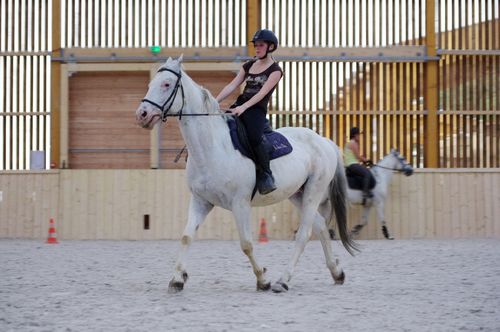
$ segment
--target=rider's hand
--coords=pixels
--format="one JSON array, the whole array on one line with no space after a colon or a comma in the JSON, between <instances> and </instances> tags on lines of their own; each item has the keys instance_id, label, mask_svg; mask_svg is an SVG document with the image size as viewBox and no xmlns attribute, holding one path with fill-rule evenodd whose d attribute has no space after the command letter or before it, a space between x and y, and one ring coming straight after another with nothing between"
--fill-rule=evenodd
<instances>
[{"instance_id":1,"label":"rider's hand","mask_svg":"<svg viewBox=\"0 0 500 332\"><path fill-rule=\"evenodd\" d=\"M237 107L230 109L231 113L234 115L239 116L246 110L245 108L241 106L237 106Z\"/></svg>"}]
</instances>

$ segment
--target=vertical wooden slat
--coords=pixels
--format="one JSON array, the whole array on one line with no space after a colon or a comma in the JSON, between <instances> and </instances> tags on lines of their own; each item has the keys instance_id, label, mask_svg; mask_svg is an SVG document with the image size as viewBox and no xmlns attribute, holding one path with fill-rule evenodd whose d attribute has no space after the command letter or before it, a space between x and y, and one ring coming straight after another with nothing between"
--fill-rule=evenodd
<instances>
[{"instance_id":1,"label":"vertical wooden slat","mask_svg":"<svg viewBox=\"0 0 500 332\"><path fill-rule=\"evenodd\" d=\"M440 62L439 88L442 92L440 103L440 108L444 110L448 110L447 103L448 103L447 82L448 82L446 73L448 57L445 56ZM448 167L450 155L448 150L450 145L448 140L449 136L449 126L450 116L447 114L440 117L443 119L443 133L442 150L440 164L441 167Z\"/></svg>"},{"instance_id":2,"label":"vertical wooden slat","mask_svg":"<svg viewBox=\"0 0 500 332\"><path fill-rule=\"evenodd\" d=\"M246 39L245 43L248 43L248 41L252 40L253 34L261 27L260 20L261 22L260 7L260 1L256 0L247 0L246 5L247 16L246 33ZM250 49L251 44L247 44L247 49ZM248 52L251 53L253 52Z\"/></svg>"},{"instance_id":3,"label":"vertical wooden slat","mask_svg":"<svg viewBox=\"0 0 500 332\"><path fill-rule=\"evenodd\" d=\"M425 107L427 111L425 151L425 167L438 167L438 146L439 138L437 134L438 130L437 121L438 95L437 79L438 71L438 62L434 60L426 62L426 76ZM435 7L434 0L426 0L426 38L427 56L436 56L435 31L434 27Z\"/></svg>"},{"instance_id":4,"label":"vertical wooden slat","mask_svg":"<svg viewBox=\"0 0 500 332\"><path fill-rule=\"evenodd\" d=\"M59 146L59 153L58 168L69 168L69 112L69 77L68 64L60 65L59 93L60 97L59 104L59 135L60 139Z\"/></svg>"},{"instance_id":5,"label":"vertical wooden slat","mask_svg":"<svg viewBox=\"0 0 500 332\"><path fill-rule=\"evenodd\" d=\"M389 101L389 106L388 110L392 111L397 110L398 87L397 84L397 71L398 63L390 63L390 73L388 77L389 79L390 92ZM396 135L397 120L398 116L395 115L388 116L390 124L389 135L389 144L388 148L397 148ZM395 20L393 15L393 19L392 23L394 24ZM395 34L393 34L392 38L395 39ZM394 0L393 1L394 6Z\"/></svg>"},{"instance_id":6,"label":"vertical wooden slat","mask_svg":"<svg viewBox=\"0 0 500 332\"><path fill-rule=\"evenodd\" d=\"M493 144L495 145L492 149L496 156L494 164L494 167L500 167L500 130L498 129L500 126L500 115L495 115L491 117L495 120L491 120L491 126L496 129L492 135L496 137L493 140ZM500 109L500 94L497 92L500 91L500 75L496 75L495 79L496 83L492 86L496 86L496 98L493 100L496 104L495 109ZM495 57L493 69L496 73L500 72L500 57ZM498 29L497 31L500 33L500 21L497 25ZM495 126L496 123L496 128Z\"/></svg>"},{"instance_id":7,"label":"vertical wooden slat","mask_svg":"<svg viewBox=\"0 0 500 332\"><path fill-rule=\"evenodd\" d=\"M51 163L59 167L60 153L60 108L61 96L60 89L61 67L61 63L56 61L52 61L51 66L51 88L50 92L51 96L51 153L50 157ZM61 57L61 29L60 20L61 0L52 0L52 43L51 47L52 57Z\"/></svg>"}]
</instances>

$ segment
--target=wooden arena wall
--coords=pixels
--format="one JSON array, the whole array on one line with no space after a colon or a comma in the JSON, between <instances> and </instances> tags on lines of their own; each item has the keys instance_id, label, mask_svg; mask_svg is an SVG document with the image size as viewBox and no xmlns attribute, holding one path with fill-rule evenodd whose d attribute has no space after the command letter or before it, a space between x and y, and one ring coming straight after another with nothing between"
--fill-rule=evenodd
<instances>
[{"instance_id":1,"label":"wooden arena wall","mask_svg":"<svg viewBox=\"0 0 500 332\"><path fill-rule=\"evenodd\" d=\"M47 237L49 218L55 219L57 235L60 240L79 239L141 240L164 239L179 239L186 222L189 198L185 170L54 170L41 172L23 171L0 171L0 238L28 238L42 240ZM398 239L471 238L500 238L500 170L438 169L418 170L410 177L395 174L391 183L386 208L386 222L392 234ZM269 239L291 240L298 224L298 213L288 201L268 207L252 209L253 237L257 239L261 217L266 220ZM238 236L233 219L229 212L216 207L196 234L198 239L237 240ZM361 233L360 239L382 239L380 226L376 221L376 212L372 211L369 224ZM360 207L350 207L349 212L349 229L359 222ZM149 229L145 229L145 220L149 220Z\"/></svg>"},{"instance_id":2,"label":"wooden arena wall","mask_svg":"<svg viewBox=\"0 0 500 332\"><path fill-rule=\"evenodd\" d=\"M485 168L500 167L500 24L500 2L496 0L352 0L329 1L325 0L177 0L124 1L4 0L0 4L0 170L30 170L31 150L45 153L45 168L86 167L129 168L143 167L145 159L158 159L151 167L179 167L168 160L182 149L176 136L166 146L158 145L168 159L162 164L157 157L145 155L145 137L127 145L82 146L72 129L84 134L92 132L96 128L69 128L62 125L89 124L89 119L77 116L74 123L63 118L62 108L79 106L69 97L87 98L76 91L63 95L63 81L70 80L69 89L88 83L83 78L101 80L100 85L131 74L76 73L68 80L63 66L89 64L136 66L139 62L153 67L170 56L185 55L186 63L197 63L209 69L215 63L232 63L237 66L253 55L250 41L256 28L265 27L275 30L281 41L275 57L286 72L271 101L270 118L275 128L287 125L308 127L344 146L350 126L360 126L365 133L362 138L362 148L369 159L378 160L393 147L398 147L415 167L446 168ZM128 105L137 104L145 90L145 76L129 85L130 92L116 84L117 91L129 96ZM116 113L118 105L106 112L100 112L90 100L89 114ZM75 146L67 146L76 155L68 156L66 137L74 140ZM229 78L212 77L211 83L226 84ZM121 118L111 131L126 130ZM150 46L162 46L158 54L152 52ZM101 164L88 161L97 158Z\"/></svg>"}]
</instances>

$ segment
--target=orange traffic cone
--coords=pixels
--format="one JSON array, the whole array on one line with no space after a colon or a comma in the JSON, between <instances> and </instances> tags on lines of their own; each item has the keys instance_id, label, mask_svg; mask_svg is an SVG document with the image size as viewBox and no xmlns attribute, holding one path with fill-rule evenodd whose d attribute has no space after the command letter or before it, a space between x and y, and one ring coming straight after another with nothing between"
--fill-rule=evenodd
<instances>
[{"instance_id":1,"label":"orange traffic cone","mask_svg":"<svg viewBox=\"0 0 500 332\"><path fill-rule=\"evenodd\" d=\"M263 218L262 217L260 224L259 241L259 243L267 243L268 241L266 224L266 220Z\"/></svg>"},{"instance_id":2,"label":"orange traffic cone","mask_svg":"<svg viewBox=\"0 0 500 332\"><path fill-rule=\"evenodd\" d=\"M48 234L48 238L46 242L46 243L51 244L57 244L59 243L56 236L55 224L53 218L51 218L50 221Z\"/></svg>"}]
</instances>

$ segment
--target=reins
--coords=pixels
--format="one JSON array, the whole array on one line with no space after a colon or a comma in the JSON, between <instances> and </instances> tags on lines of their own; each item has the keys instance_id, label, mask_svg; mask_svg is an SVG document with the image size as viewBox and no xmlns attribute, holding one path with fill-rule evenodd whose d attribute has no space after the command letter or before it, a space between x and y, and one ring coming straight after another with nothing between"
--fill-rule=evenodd
<instances>
[{"instance_id":1,"label":"reins","mask_svg":"<svg viewBox=\"0 0 500 332\"><path fill-rule=\"evenodd\" d=\"M177 117L180 119L185 116L221 116L226 115L231 112L227 110L222 110L220 111L225 111L225 113L206 113L188 114L184 114L183 115L182 110L178 113L174 114L168 114L162 115L162 121L165 122L167 117ZM165 120L163 118L164 116Z\"/></svg>"},{"instance_id":2,"label":"reins","mask_svg":"<svg viewBox=\"0 0 500 332\"><path fill-rule=\"evenodd\" d=\"M410 176L413 172L411 165L403 162L405 161L398 158L400 163L402 167L401 169L387 167L376 164L372 164L372 167L376 167L392 171L396 171L400 173L403 173L408 176L409 174ZM373 170L376 172L376 169Z\"/></svg>"},{"instance_id":3,"label":"reins","mask_svg":"<svg viewBox=\"0 0 500 332\"><path fill-rule=\"evenodd\" d=\"M401 172L405 171L402 169L391 168L383 166L382 166L375 164L374 164L370 167L378 167L384 169L395 171Z\"/></svg>"}]
</instances>

